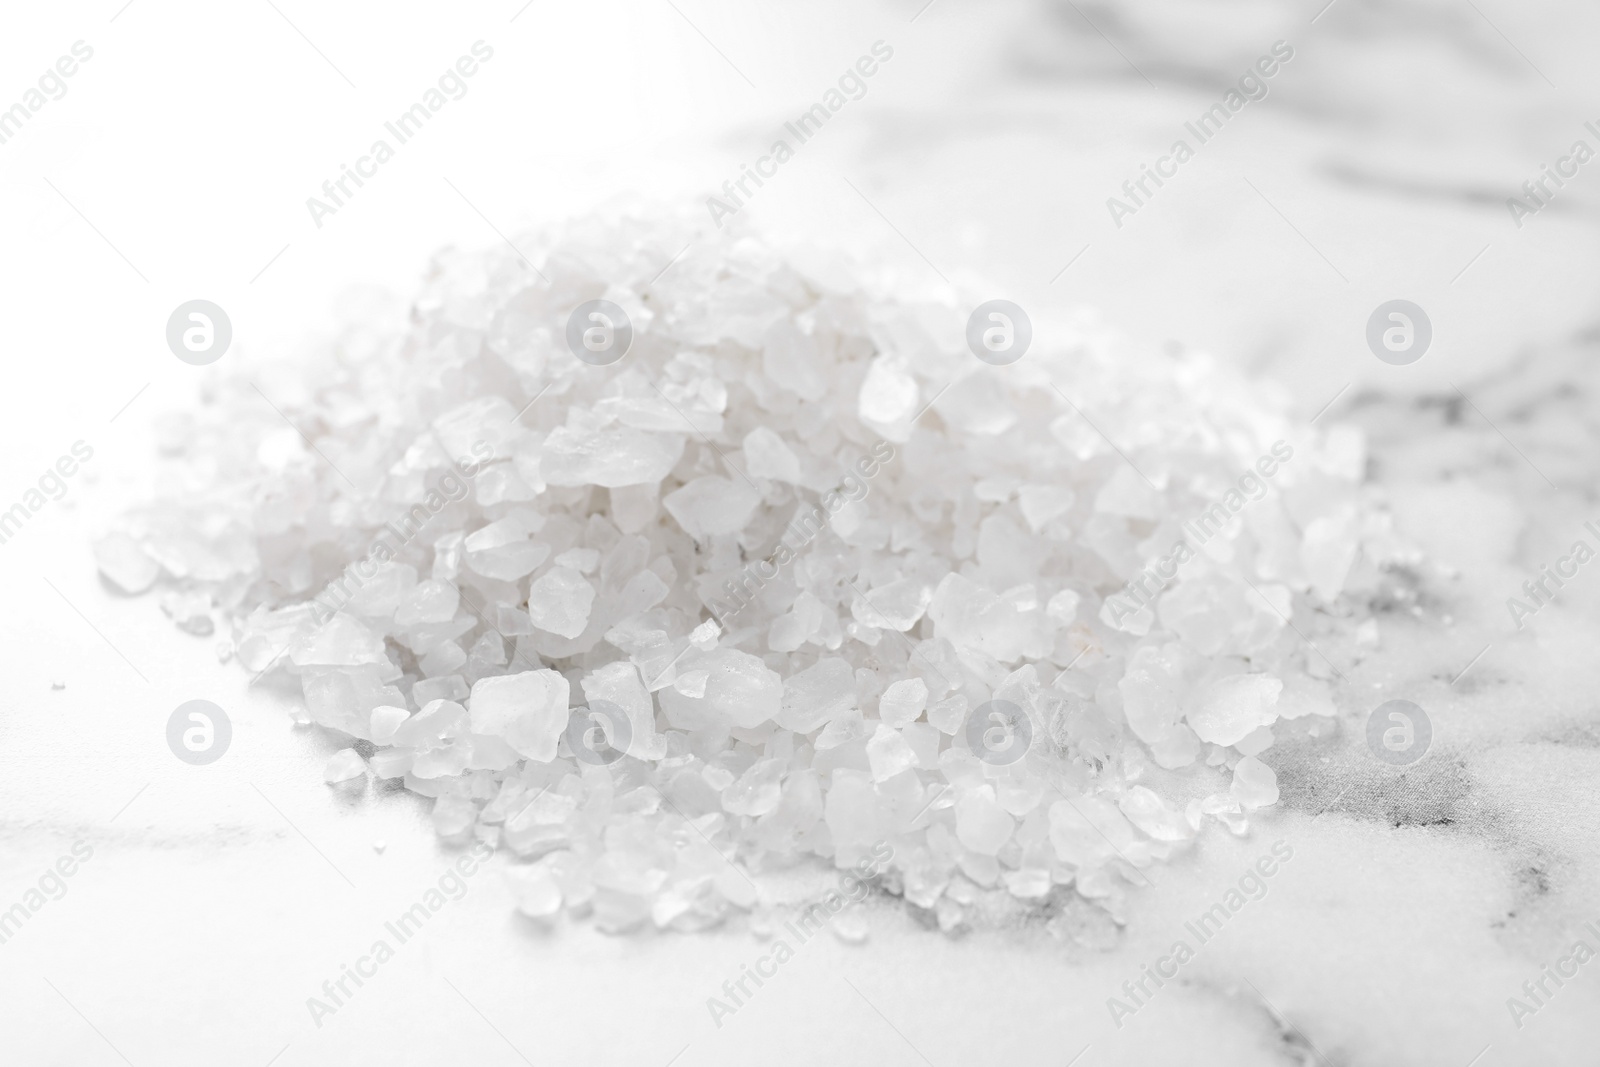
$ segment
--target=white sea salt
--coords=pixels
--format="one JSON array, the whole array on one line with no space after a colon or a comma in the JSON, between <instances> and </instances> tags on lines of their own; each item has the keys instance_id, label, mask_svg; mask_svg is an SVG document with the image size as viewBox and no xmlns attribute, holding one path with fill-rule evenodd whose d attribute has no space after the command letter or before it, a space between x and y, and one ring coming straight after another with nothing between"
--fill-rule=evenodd
<instances>
[{"instance_id":1,"label":"white sea salt","mask_svg":"<svg viewBox=\"0 0 1600 1067\"><path fill-rule=\"evenodd\" d=\"M324 770L331 783L371 774L431 798L439 836L504 845L518 911L541 921L586 914L607 931L704 928L763 905L761 871L810 856L843 869L892 848L883 874L950 934L984 920L996 898L1065 916L1075 939L1102 942L1147 868L1222 832L1248 833L1253 813L1278 801L1273 734L1294 719L1298 745L1334 736L1352 704L1341 673L1300 641L1304 623L1347 632L1317 643L1331 655L1377 643L1369 608L1383 569L1400 558L1378 499L1362 483L1366 446L1351 427L1295 422L1276 397L1200 354L1154 355L1115 346L1104 329L1037 317L1034 347L1007 368L976 361L962 340L973 298L905 298L882 272L778 252L736 225L708 235L660 215L581 221L518 246L539 251L542 277L506 248L438 257L401 333L356 321L346 342L314 357L287 414L312 437L312 449L261 404L243 373L173 430L182 496L137 509L93 545L105 581L130 595L160 586L163 610L192 633L220 624L243 669L297 680L311 721L345 744ZM1294 443L1268 494L1212 532L1189 560L1156 581L1157 564L1278 440ZM627 311L635 337L623 361L595 367L565 349L565 323L577 303L600 293ZM1022 709L1034 733L1014 762L999 763L967 736L970 715L999 698ZM576 705L626 718L625 756L595 763L573 748ZM833 920L845 941L866 930L846 912Z\"/></svg>"}]
</instances>

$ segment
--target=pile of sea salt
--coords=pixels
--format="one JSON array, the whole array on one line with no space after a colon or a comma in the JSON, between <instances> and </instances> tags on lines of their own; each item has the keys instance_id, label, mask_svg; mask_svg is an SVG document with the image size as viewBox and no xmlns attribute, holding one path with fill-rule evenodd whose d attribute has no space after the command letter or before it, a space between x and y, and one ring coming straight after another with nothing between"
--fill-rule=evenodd
<instances>
[{"instance_id":1,"label":"pile of sea salt","mask_svg":"<svg viewBox=\"0 0 1600 1067\"><path fill-rule=\"evenodd\" d=\"M1361 485L1364 445L1353 429L1295 423L1282 397L1193 352L1130 353L1090 322L1036 321L1025 357L997 367L968 347L968 319L979 301L900 293L881 273L811 249L780 252L745 233L698 234L676 218L583 222L517 242L538 254L444 252L433 261L406 323L385 333L359 322L273 397L246 375L214 381L201 408L167 426L162 447L178 462L170 491L96 544L103 574L132 593L163 584L163 607L186 631L208 634L215 613L244 669L297 680L309 720L345 741L326 779L386 778L433 800L433 825L447 842L486 841L510 854L521 909L530 916L591 915L602 930L697 929L772 906L771 875L807 863L873 870L874 885L946 932L999 916L1078 916L1089 901L1120 922L1125 895L1215 824L1239 835L1279 794L1268 750L1287 733L1299 744L1335 729L1342 673L1324 654L1348 649L1382 571L1398 560L1386 513ZM619 362L581 358L592 324L633 331ZM573 313L591 300L610 301L605 321Z\"/></svg>"}]
</instances>

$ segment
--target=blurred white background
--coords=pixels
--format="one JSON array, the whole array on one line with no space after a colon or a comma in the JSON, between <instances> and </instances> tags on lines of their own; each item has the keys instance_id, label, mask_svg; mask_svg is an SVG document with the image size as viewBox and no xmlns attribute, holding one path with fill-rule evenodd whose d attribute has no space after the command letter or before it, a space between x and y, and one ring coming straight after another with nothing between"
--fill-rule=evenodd
<instances>
[{"instance_id":1,"label":"blurred white background","mask_svg":"<svg viewBox=\"0 0 1600 1067\"><path fill-rule=\"evenodd\" d=\"M877 39L895 49L862 100L853 102L755 197L751 212L762 225L878 248L920 280L937 281L922 255L950 279L1034 305L1091 304L1138 343L1200 346L1289 380L1311 411L1351 379L1406 392L1472 377L1534 346L1565 341L1593 321L1597 190L1588 167L1519 231L1503 202L1559 155L1599 116L1588 49L1600 11L1580 5L1340 0L1332 4L1015 1L882 4L544 3L274 5L114 1L13 8L0 47L0 100L11 104L78 39L95 55L0 153L8 225L0 269L23 403L5 421L2 472L20 477L117 410L148 381L147 411L174 403L192 374L163 348L161 324L180 301L205 296L230 311L241 351L283 354L324 322L346 284L370 280L404 291L441 244L479 244L625 193L697 203L752 159ZM1278 39L1296 50L1269 87L1120 230L1105 204ZM346 207L317 230L304 204L480 38L495 57ZM1435 324L1434 351L1418 366L1391 370L1373 361L1360 342L1367 313L1394 296L1423 305Z\"/></svg>"}]
</instances>

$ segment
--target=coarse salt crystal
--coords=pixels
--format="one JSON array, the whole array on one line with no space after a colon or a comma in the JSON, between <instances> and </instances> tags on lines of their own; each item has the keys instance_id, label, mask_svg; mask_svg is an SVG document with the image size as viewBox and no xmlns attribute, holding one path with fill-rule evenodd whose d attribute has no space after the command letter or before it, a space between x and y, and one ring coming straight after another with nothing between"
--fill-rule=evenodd
<instances>
[{"instance_id":1,"label":"coarse salt crystal","mask_svg":"<svg viewBox=\"0 0 1600 1067\"><path fill-rule=\"evenodd\" d=\"M927 706L929 692L926 682L919 678L910 678L897 681L891 684L879 698L879 714L884 723L893 727L901 727L916 720Z\"/></svg>"},{"instance_id":2,"label":"coarse salt crystal","mask_svg":"<svg viewBox=\"0 0 1600 1067\"><path fill-rule=\"evenodd\" d=\"M596 595L594 588L578 571L566 566L554 566L532 583L528 596L528 616L536 628L568 638L576 638L586 630Z\"/></svg>"},{"instance_id":3,"label":"coarse salt crystal","mask_svg":"<svg viewBox=\"0 0 1600 1067\"><path fill-rule=\"evenodd\" d=\"M517 752L531 760L547 762L555 758L558 742L567 725L570 689L567 679L555 671L544 669L481 679L473 685L468 703L473 733L500 737Z\"/></svg>"},{"instance_id":4,"label":"coarse salt crystal","mask_svg":"<svg viewBox=\"0 0 1600 1067\"><path fill-rule=\"evenodd\" d=\"M340 783L364 776L367 768L365 762L359 754L352 749L342 749L334 754L325 765L323 776L325 782L331 784Z\"/></svg>"}]
</instances>

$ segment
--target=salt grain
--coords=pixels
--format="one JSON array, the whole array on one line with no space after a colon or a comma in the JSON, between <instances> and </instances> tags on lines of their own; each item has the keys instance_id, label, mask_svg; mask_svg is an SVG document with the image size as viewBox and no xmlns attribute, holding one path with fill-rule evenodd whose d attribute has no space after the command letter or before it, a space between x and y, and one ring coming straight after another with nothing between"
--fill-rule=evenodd
<instances>
[{"instance_id":1,"label":"salt grain","mask_svg":"<svg viewBox=\"0 0 1600 1067\"><path fill-rule=\"evenodd\" d=\"M160 576L162 569L159 563L148 554L137 539L122 531L114 531L93 542L93 552L101 574L118 589L125 593L134 594L142 593L152 587Z\"/></svg>"},{"instance_id":2,"label":"salt grain","mask_svg":"<svg viewBox=\"0 0 1600 1067\"><path fill-rule=\"evenodd\" d=\"M926 707L929 693L926 682L919 678L897 680L887 688L879 699L879 715L888 726L900 727L918 719Z\"/></svg>"},{"instance_id":3,"label":"salt grain","mask_svg":"<svg viewBox=\"0 0 1600 1067\"><path fill-rule=\"evenodd\" d=\"M749 485L724 477L706 475L695 479L663 498L663 506L687 533L699 540L705 540L715 535L736 533L744 527L760 502L760 496Z\"/></svg>"},{"instance_id":4,"label":"salt grain","mask_svg":"<svg viewBox=\"0 0 1600 1067\"><path fill-rule=\"evenodd\" d=\"M874 782L883 782L913 767L917 762L915 754L900 732L887 724L880 723L865 747Z\"/></svg>"},{"instance_id":5,"label":"salt grain","mask_svg":"<svg viewBox=\"0 0 1600 1067\"><path fill-rule=\"evenodd\" d=\"M595 590L579 571L566 566L554 566L530 585L528 597L528 616L536 628L571 639L578 637L586 629L595 598Z\"/></svg>"},{"instance_id":6,"label":"salt grain","mask_svg":"<svg viewBox=\"0 0 1600 1067\"><path fill-rule=\"evenodd\" d=\"M1271 768L1254 756L1245 756L1239 760L1234 769L1234 776L1230 792L1246 809L1255 809L1276 803L1279 798L1279 790L1275 774Z\"/></svg>"},{"instance_id":7,"label":"salt grain","mask_svg":"<svg viewBox=\"0 0 1600 1067\"><path fill-rule=\"evenodd\" d=\"M567 725L570 693L569 681L555 671L546 669L481 679L473 685L470 696L471 728L474 734L500 738L518 754L535 761L548 762L555 757L557 744Z\"/></svg>"},{"instance_id":8,"label":"salt grain","mask_svg":"<svg viewBox=\"0 0 1600 1067\"><path fill-rule=\"evenodd\" d=\"M843 912L834 918L830 926L831 931L838 940L849 945L862 945L869 939L870 929L864 916L857 911L852 910Z\"/></svg>"},{"instance_id":9,"label":"salt grain","mask_svg":"<svg viewBox=\"0 0 1600 1067\"><path fill-rule=\"evenodd\" d=\"M329 784L341 783L364 776L366 772L366 763L359 754L352 749L342 749L334 754L324 767L323 776L324 781Z\"/></svg>"}]
</instances>

